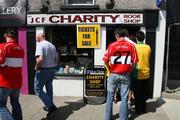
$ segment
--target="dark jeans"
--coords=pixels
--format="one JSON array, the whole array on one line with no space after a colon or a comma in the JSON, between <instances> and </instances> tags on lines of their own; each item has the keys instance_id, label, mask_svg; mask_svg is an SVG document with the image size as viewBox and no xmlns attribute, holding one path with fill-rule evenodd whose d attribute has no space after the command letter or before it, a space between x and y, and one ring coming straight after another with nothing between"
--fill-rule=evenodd
<instances>
[{"instance_id":1,"label":"dark jeans","mask_svg":"<svg viewBox=\"0 0 180 120\"><path fill-rule=\"evenodd\" d=\"M0 88L0 119L3 120L20 120L24 119L22 117L22 111L21 106L19 102L19 97L20 91L19 89L15 90L4 88ZM6 106L7 100L7 99L10 95L10 102L12 106L12 116L11 114L7 108Z\"/></svg>"},{"instance_id":2,"label":"dark jeans","mask_svg":"<svg viewBox=\"0 0 180 120\"><path fill-rule=\"evenodd\" d=\"M149 79L145 79L141 80L134 79L134 87L135 103L135 109L137 114L145 113L146 111L146 101L148 98L148 94L149 94L148 90L149 86L148 88Z\"/></svg>"},{"instance_id":3,"label":"dark jeans","mask_svg":"<svg viewBox=\"0 0 180 120\"><path fill-rule=\"evenodd\" d=\"M53 100L53 84L52 86L53 79L55 75L55 69L51 68L47 69L43 68L45 69L40 69L37 71L36 72L34 82L34 88L35 94L39 96L39 97L45 105L46 106L49 108L53 106L54 105ZM44 85L46 89L46 93L43 89Z\"/></svg>"}]
</instances>

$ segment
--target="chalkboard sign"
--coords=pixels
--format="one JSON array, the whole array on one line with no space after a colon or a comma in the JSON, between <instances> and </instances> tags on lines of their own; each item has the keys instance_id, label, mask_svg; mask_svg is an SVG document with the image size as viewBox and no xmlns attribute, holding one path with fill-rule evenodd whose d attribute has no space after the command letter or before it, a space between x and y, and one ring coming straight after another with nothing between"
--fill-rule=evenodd
<instances>
[{"instance_id":1,"label":"chalkboard sign","mask_svg":"<svg viewBox=\"0 0 180 120\"><path fill-rule=\"evenodd\" d=\"M84 100L86 103L93 104L100 104L105 102L106 98L106 77L105 72L106 74L106 68L103 66L96 66L89 68L85 68L84 73Z\"/></svg>"}]
</instances>

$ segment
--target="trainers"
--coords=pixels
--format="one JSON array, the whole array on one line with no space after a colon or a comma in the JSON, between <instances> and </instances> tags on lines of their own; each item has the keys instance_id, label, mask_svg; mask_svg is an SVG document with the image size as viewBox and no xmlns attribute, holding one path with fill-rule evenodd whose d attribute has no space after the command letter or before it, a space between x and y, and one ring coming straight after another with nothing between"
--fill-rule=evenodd
<instances>
[{"instance_id":1,"label":"trainers","mask_svg":"<svg viewBox=\"0 0 180 120\"><path fill-rule=\"evenodd\" d=\"M47 118L49 116L57 110L57 108L54 104L53 106L49 108L47 115Z\"/></svg>"}]
</instances>

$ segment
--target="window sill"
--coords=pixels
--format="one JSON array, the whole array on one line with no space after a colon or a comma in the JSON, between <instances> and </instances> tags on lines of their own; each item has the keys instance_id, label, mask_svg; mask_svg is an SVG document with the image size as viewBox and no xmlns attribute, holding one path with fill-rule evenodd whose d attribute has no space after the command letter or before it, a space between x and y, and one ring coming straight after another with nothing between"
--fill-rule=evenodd
<instances>
[{"instance_id":1,"label":"window sill","mask_svg":"<svg viewBox=\"0 0 180 120\"><path fill-rule=\"evenodd\" d=\"M76 77L74 76L83 77L85 75L83 74L79 74L67 73L68 74L62 73L56 73L56 76L71 76Z\"/></svg>"}]
</instances>

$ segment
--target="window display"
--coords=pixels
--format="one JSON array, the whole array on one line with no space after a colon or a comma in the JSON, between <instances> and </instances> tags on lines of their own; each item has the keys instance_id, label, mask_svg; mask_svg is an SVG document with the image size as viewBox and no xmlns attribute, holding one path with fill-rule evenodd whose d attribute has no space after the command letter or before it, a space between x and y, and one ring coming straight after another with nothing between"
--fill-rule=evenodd
<instances>
[{"instance_id":1,"label":"window display","mask_svg":"<svg viewBox=\"0 0 180 120\"><path fill-rule=\"evenodd\" d=\"M81 49L77 48L77 41L76 32L76 28L75 26L65 27L52 27L46 28L47 33L46 33L48 40L52 42L56 47L59 55L59 62L57 70L57 75L82 75L83 73L84 68L87 67L93 66L94 58L94 49Z\"/></svg>"}]
</instances>

